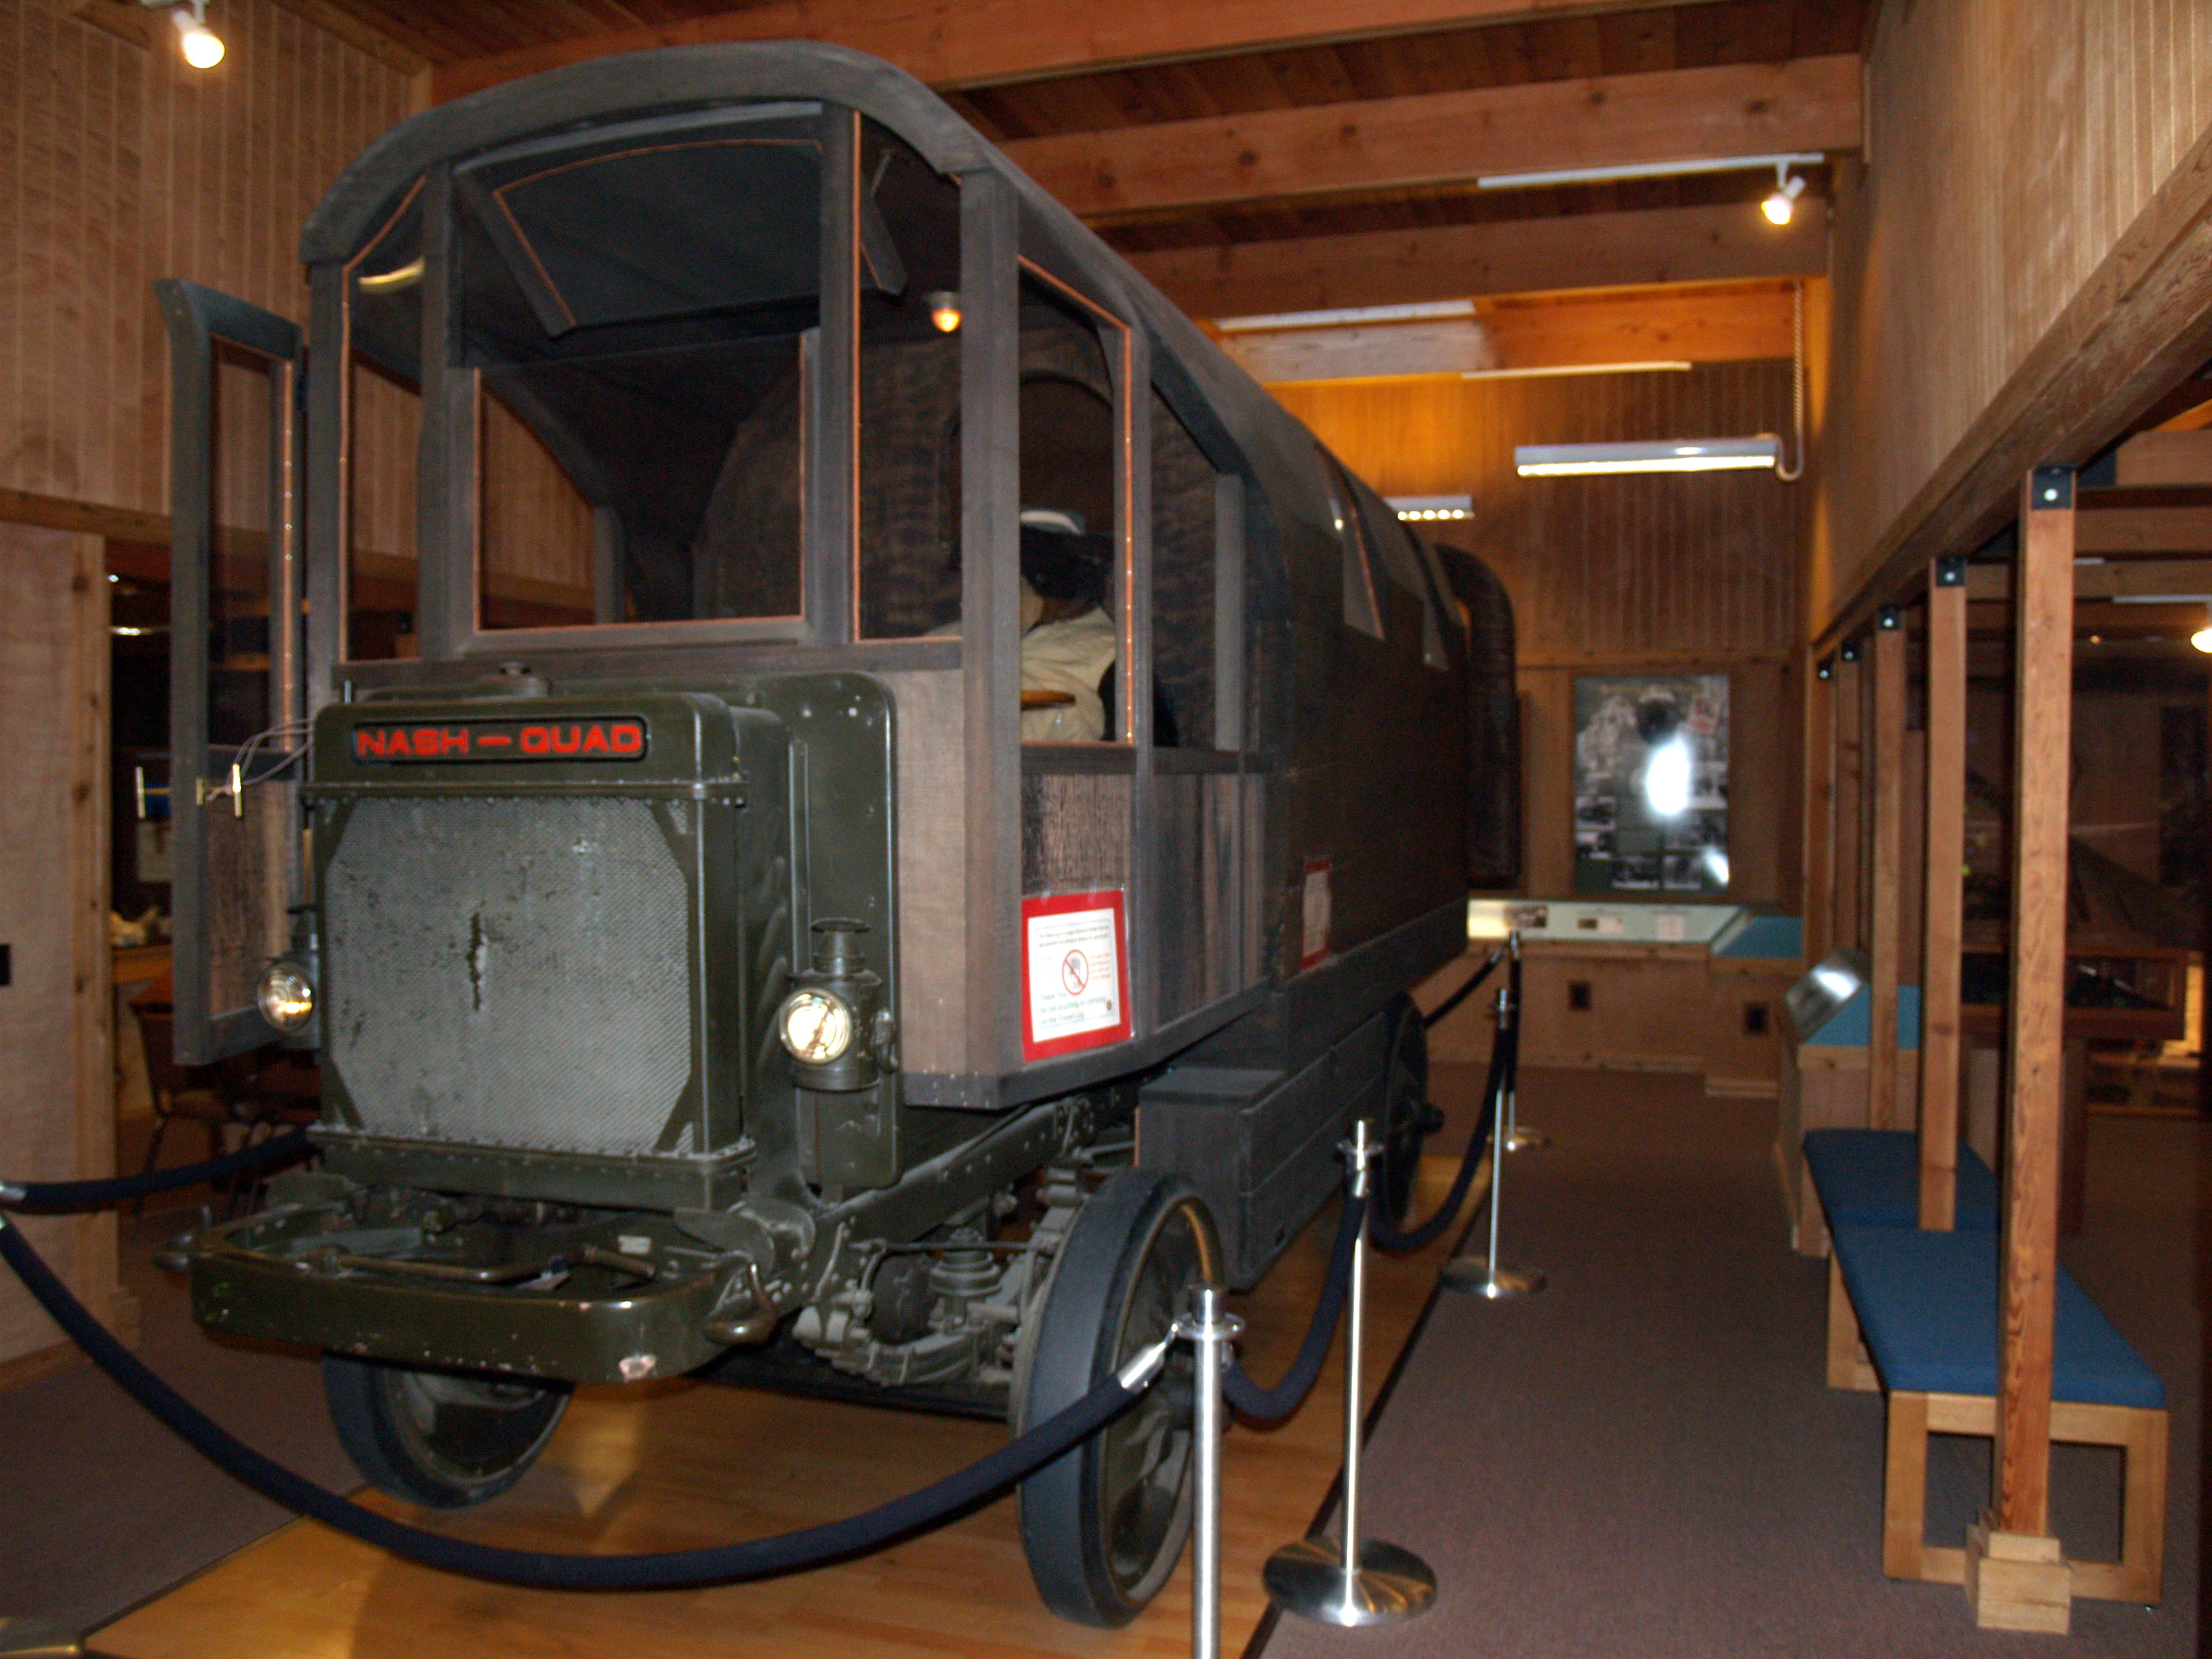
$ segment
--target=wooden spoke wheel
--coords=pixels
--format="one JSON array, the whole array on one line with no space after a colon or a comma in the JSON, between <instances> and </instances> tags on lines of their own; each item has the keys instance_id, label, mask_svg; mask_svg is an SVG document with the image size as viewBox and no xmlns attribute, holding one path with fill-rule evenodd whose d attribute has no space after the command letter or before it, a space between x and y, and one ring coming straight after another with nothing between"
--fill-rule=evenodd
<instances>
[{"instance_id":1,"label":"wooden spoke wheel","mask_svg":"<svg viewBox=\"0 0 2212 1659\"><path fill-rule=\"evenodd\" d=\"M380 1491L403 1500L439 1508L461 1508L485 1501L511 1487L544 1449L570 1398L568 1386L508 1376L425 1370L329 1354L323 1360L326 1399L339 1440L363 1477Z\"/></svg>"},{"instance_id":2,"label":"wooden spoke wheel","mask_svg":"<svg viewBox=\"0 0 2212 1659\"><path fill-rule=\"evenodd\" d=\"M1370 1189L1383 1220L1393 1227L1401 1226L1407 1217L1425 1138L1441 1125L1440 1117L1428 1103L1428 1060L1425 1024L1419 1008L1402 993L1385 1009L1387 1056L1382 1107L1378 1128L1382 1151Z\"/></svg>"},{"instance_id":3,"label":"wooden spoke wheel","mask_svg":"<svg viewBox=\"0 0 2212 1659\"><path fill-rule=\"evenodd\" d=\"M1077 1623L1107 1627L1126 1625L1159 1591L1179 1558L1191 1521L1193 1362L1188 1345L1178 1344L1148 1394L1099 1433L1023 1483L1020 1492L1021 1528L1028 1561L1041 1596L1054 1613ZM1012 1394L1016 1431L1045 1419L1082 1397L1143 1349L1166 1335L1199 1281L1220 1279L1220 1253L1209 1213L1188 1181L1163 1173L1127 1168L1112 1176L1080 1212L1058 1255L1040 1310L1018 1344Z\"/></svg>"}]
</instances>

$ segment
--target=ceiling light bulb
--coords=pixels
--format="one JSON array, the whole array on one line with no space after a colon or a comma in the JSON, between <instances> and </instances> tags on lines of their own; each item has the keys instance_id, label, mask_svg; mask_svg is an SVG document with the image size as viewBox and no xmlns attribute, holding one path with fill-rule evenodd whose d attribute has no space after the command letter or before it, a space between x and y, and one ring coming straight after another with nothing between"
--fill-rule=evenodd
<instances>
[{"instance_id":1,"label":"ceiling light bulb","mask_svg":"<svg viewBox=\"0 0 2212 1659\"><path fill-rule=\"evenodd\" d=\"M225 53L224 42L206 27L200 9L179 6L171 15L180 33L182 55L191 66L203 70L210 69L221 62Z\"/></svg>"},{"instance_id":2,"label":"ceiling light bulb","mask_svg":"<svg viewBox=\"0 0 2212 1659\"><path fill-rule=\"evenodd\" d=\"M962 315L957 294L950 291L937 291L927 295L927 301L932 323L940 332L949 334L957 331L961 325Z\"/></svg>"},{"instance_id":3,"label":"ceiling light bulb","mask_svg":"<svg viewBox=\"0 0 2212 1659\"><path fill-rule=\"evenodd\" d=\"M1806 188L1803 177L1792 177L1786 162L1778 166L1778 188L1762 203L1762 211L1771 222L1778 226L1788 225L1793 216L1795 202Z\"/></svg>"},{"instance_id":4,"label":"ceiling light bulb","mask_svg":"<svg viewBox=\"0 0 2212 1659\"><path fill-rule=\"evenodd\" d=\"M2192 647L2199 652L2212 654L2212 623L2191 635L2190 641Z\"/></svg>"}]
</instances>

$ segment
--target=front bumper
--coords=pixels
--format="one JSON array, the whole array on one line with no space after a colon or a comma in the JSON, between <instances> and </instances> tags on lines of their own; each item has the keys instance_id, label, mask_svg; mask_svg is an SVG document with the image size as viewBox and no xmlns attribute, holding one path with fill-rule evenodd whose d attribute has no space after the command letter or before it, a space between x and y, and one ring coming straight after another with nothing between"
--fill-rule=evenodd
<instances>
[{"instance_id":1,"label":"front bumper","mask_svg":"<svg viewBox=\"0 0 2212 1659\"><path fill-rule=\"evenodd\" d=\"M631 1382L689 1372L726 1351L703 1332L726 1275L708 1264L662 1266L648 1283L586 1265L550 1285L447 1283L407 1273L314 1247L328 1236L322 1206L290 1206L208 1229L191 1241L189 1269L194 1317L212 1331L417 1365L503 1371L582 1383Z\"/></svg>"}]
</instances>

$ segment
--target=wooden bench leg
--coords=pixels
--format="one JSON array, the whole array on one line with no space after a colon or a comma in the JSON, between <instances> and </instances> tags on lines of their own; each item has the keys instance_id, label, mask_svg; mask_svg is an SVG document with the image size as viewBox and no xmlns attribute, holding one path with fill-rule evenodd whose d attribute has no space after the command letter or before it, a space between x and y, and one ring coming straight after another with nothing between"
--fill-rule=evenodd
<instances>
[{"instance_id":1,"label":"wooden bench leg","mask_svg":"<svg viewBox=\"0 0 2212 1659\"><path fill-rule=\"evenodd\" d=\"M1926 1476L1928 1453L1928 1396L1923 1393L1893 1391L1887 1399L1883 1498L1883 1571L1890 1577L1918 1580L1923 1577Z\"/></svg>"},{"instance_id":2,"label":"wooden bench leg","mask_svg":"<svg viewBox=\"0 0 2212 1659\"><path fill-rule=\"evenodd\" d=\"M2170 1419L2164 1410L2054 1403L2053 1439L2118 1447L2124 1458L2120 1559L2117 1562L2071 1562L2075 1595L2155 1605L2161 1599Z\"/></svg>"},{"instance_id":3,"label":"wooden bench leg","mask_svg":"<svg viewBox=\"0 0 2212 1659\"><path fill-rule=\"evenodd\" d=\"M1829 1261L1826 1358L1826 1381L1830 1388L1863 1392L1876 1391L1880 1385L1861 1335L1860 1328L1836 1259L1832 1253Z\"/></svg>"}]
</instances>

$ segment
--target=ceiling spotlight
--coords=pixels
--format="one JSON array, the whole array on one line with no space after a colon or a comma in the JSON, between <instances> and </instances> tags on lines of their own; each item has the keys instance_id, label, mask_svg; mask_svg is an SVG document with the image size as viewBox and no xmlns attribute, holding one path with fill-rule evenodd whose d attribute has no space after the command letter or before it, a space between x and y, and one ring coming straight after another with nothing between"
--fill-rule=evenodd
<instances>
[{"instance_id":1,"label":"ceiling spotlight","mask_svg":"<svg viewBox=\"0 0 2212 1659\"><path fill-rule=\"evenodd\" d=\"M949 334L957 331L963 320L957 293L939 290L930 293L925 297L933 325L940 332Z\"/></svg>"},{"instance_id":2,"label":"ceiling spotlight","mask_svg":"<svg viewBox=\"0 0 2212 1659\"><path fill-rule=\"evenodd\" d=\"M2193 633L2189 641L2194 648L2201 653L2212 654L2212 623Z\"/></svg>"},{"instance_id":3,"label":"ceiling spotlight","mask_svg":"<svg viewBox=\"0 0 2212 1659\"><path fill-rule=\"evenodd\" d=\"M198 70L211 69L222 60L226 50L222 40L207 27L205 16L207 0L141 0L141 3L152 9L169 9L172 21L179 33L181 53L187 64Z\"/></svg>"},{"instance_id":4,"label":"ceiling spotlight","mask_svg":"<svg viewBox=\"0 0 2212 1659\"><path fill-rule=\"evenodd\" d=\"M1778 188L1762 203L1762 211L1771 222L1778 227L1787 225L1793 216L1795 203L1806 187L1804 177L1791 175L1789 161L1778 162Z\"/></svg>"}]
</instances>

